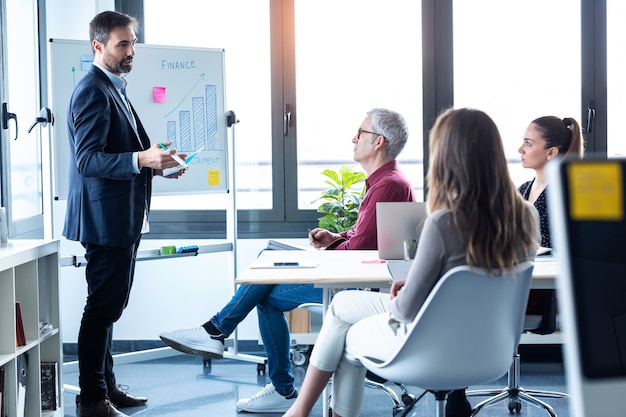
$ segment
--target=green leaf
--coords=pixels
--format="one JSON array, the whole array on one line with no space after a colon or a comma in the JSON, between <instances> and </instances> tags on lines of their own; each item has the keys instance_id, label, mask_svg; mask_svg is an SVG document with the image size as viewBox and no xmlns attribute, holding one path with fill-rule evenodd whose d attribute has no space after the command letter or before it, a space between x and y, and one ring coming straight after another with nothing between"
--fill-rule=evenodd
<instances>
[{"instance_id":1,"label":"green leaf","mask_svg":"<svg viewBox=\"0 0 626 417\"><path fill-rule=\"evenodd\" d=\"M323 181L330 187L322 192L322 196L314 201L323 201L318 207L318 212L324 215L318 219L318 226L336 233L348 230L356 223L358 216L358 210L364 196L365 188L356 186L365 180L367 176L364 172L358 171L351 165L342 165L337 172L330 169L323 170L322 174L329 179Z\"/></svg>"},{"instance_id":2,"label":"green leaf","mask_svg":"<svg viewBox=\"0 0 626 417\"><path fill-rule=\"evenodd\" d=\"M338 173L329 169L327 169L323 171L322 174L332 179L333 180L335 185L341 185L341 181ZM330 184L328 185L332 185L334 184Z\"/></svg>"}]
</instances>

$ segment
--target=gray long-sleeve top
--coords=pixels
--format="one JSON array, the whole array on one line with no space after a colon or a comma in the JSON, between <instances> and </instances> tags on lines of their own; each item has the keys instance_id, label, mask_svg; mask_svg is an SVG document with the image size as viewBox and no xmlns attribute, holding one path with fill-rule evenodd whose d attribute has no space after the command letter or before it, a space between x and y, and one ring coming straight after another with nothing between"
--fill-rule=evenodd
<instances>
[{"instance_id":1,"label":"gray long-sleeve top","mask_svg":"<svg viewBox=\"0 0 626 417\"><path fill-rule=\"evenodd\" d=\"M411 322L438 281L447 271L457 266L466 265L466 254L468 242L468 236L455 227L451 210L439 210L432 213L426 220L421 234L415 259L411 267L405 284L397 296L392 300L390 309L392 317L399 322ZM519 255L520 262L534 259L537 248L520 246ZM536 210L533 210L537 227L534 233L535 239L539 242L540 237ZM528 224L532 224L529 219Z\"/></svg>"}]
</instances>

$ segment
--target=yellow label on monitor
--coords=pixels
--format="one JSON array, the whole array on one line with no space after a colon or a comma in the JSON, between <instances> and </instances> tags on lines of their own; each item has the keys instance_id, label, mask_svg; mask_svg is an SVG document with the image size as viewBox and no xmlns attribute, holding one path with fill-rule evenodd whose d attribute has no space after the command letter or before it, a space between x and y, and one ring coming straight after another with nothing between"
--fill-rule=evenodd
<instances>
[{"instance_id":1,"label":"yellow label on monitor","mask_svg":"<svg viewBox=\"0 0 626 417\"><path fill-rule=\"evenodd\" d=\"M220 171L218 170L209 170L208 173L208 185L211 186L216 186L220 185Z\"/></svg>"},{"instance_id":2,"label":"yellow label on monitor","mask_svg":"<svg viewBox=\"0 0 626 417\"><path fill-rule=\"evenodd\" d=\"M622 220L624 216L621 163L599 162L597 163L573 163L568 166L570 205L570 217L575 220Z\"/></svg>"}]
</instances>

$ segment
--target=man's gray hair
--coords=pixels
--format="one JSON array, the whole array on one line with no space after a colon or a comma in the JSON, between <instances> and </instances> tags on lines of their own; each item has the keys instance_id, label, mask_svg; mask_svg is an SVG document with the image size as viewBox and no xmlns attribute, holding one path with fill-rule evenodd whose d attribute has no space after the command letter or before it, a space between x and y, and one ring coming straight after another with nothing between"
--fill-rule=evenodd
<instances>
[{"instance_id":1,"label":"man's gray hair","mask_svg":"<svg viewBox=\"0 0 626 417\"><path fill-rule=\"evenodd\" d=\"M403 116L396 112L391 110L380 108L375 108L366 113L371 116L372 124L372 130L377 133L385 137L387 145L385 148L387 157L391 160L395 160L403 149L408 139L408 127Z\"/></svg>"}]
</instances>

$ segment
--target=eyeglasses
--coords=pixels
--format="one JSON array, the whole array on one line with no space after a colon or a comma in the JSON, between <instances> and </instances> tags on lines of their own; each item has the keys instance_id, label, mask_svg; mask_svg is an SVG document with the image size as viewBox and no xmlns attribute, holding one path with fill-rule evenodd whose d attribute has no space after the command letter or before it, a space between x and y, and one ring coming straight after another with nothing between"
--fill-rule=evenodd
<instances>
[{"instance_id":1,"label":"eyeglasses","mask_svg":"<svg viewBox=\"0 0 626 417\"><path fill-rule=\"evenodd\" d=\"M364 130L361 128L359 128L358 131L357 136L357 140L361 140L360 139L362 133L367 133L372 134L378 136L383 136L384 139L384 136L378 133ZM386 138L385 139L386 141Z\"/></svg>"}]
</instances>

